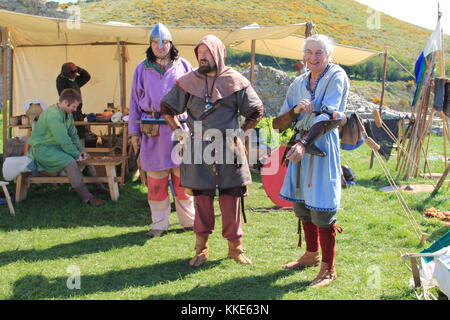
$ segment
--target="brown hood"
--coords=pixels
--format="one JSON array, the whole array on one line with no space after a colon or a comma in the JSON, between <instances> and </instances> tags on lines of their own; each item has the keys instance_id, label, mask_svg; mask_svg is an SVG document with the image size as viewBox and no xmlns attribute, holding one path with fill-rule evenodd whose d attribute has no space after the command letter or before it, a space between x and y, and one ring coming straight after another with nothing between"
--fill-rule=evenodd
<instances>
[{"instance_id":1,"label":"brown hood","mask_svg":"<svg viewBox=\"0 0 450 320\"><path fill-rule=\"evenodd\" d=\"M213 103L249 86L250 82L243 76L232 68L225 65L226 49L221 40L213 35L208 35L201 39L194 50L197 59L197 49L202 44L206 45L210 51L215 61L217 68L217 73L215 83L214 77L208 76L208 91L211 91L211 87L214 82L214 88L212 90L212 97L211 99ZM205 99L206 91L206 84L205 79L206 75L199 73L197 69L179 78L177 82L178 86L186 92L203 99Z\"/></svg>"}]
</instances>

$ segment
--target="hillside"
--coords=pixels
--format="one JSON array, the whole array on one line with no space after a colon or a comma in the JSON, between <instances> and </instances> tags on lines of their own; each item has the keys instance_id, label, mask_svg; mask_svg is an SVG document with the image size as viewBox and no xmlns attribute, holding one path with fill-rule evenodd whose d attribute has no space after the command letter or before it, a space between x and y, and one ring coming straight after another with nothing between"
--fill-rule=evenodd
<instances>
[{"instance_id":1,"label":"hillside","mask_svg":"<svg viewBox=\"0 0 450 320\"><path fill-rule=\"evenodd\" d=\"M391 54L407 58L411 62L416 60L429 38L431 31L399 20L381 13L379 28L373 28L373 13L367 11L367 6L352 0L304 0L300 1L282 0L268 0L263 2L252 0L205 0L177 1L161 0L157 1L131 0L90 0L90 2L79 2L82 20L100 22L117 21L140 25L152 25L159 21L171 26L191 27L196 26L228 28L239 28L253 23L257 23L262 26L289 24L304 22L310 19L315 23L317 32L331 35L337 43L382 51L386 45ZM450 37L446 36L446 57L450 52Z\"/></svg>"},{"instance_id":2,"label":"hillside","mask_svg":"<svg viewBox=\"0 0 450 320\"><path fill-rule=\"evenodd\" d=\"M395 56L408 71L403 70L392 58L388 60L388 80L384 100L388 106L401 110L406 110L414 92L410 82L416 59L425 46L432 31L398 20L380 12L379 28L374 28L373 12L364 5L352 0L304 0L300 1L284 0L268 0L263 2L254 0L204 0L182 1L158 0L88 0L75 3L80 9L81 20L103 23L110 21L126 22L136 25L153 25L157 22L163 22L168 26L222 28L238 28L254 23L264 26L290 24L312 20L315 25L315 32L332 35L336 43L383 51L388 46L389 54ZM383 62L381 55L347 72L352 80L352 89L369 101L380 96L381 86L380 82ZM20 12L55 17L63 17L69 14L63 10L67 8L68 4L59 5L53 1L31 0L0 0L0 8ZM258 55L255 62L278 68L293 75L297 72L294 66L295 61ZM228 54L227 63L241 71L248 65L249 53L241 53L231 49ZM450 75L450 36L445 37L446 74ZM355 71L368 70L372 68L378 75L358 75ZM398 73L402 81L389 79L390 71ZM435 74L439 74L439 63Z\"/></svg>"},{"instance_id":3,"label":"hillside","mask_svg":"<svg viewBox=\"0 0 450 320\"><path fill-rule=\"evenodd\" d=\"M409 75L414 73L414 63L431 35L431 31L399 20L380 12L379 28L374 28L373 12L364 5L352 0L304 0L300 1L284 0L268 0L263 2L252 0L201 0L185 1L155 0L151 1L137 0L89 0L89 2L79 2L82 20L97 22L119 21L139 25L152 25L159 21L169 26L187 27L238 28L254 23L264 26L290 24L312 20L315 25L315 32L331 35L336 43L381 51L387 46L389 54L394 56L409 70L408 74L401 70L408 80L413 80ZM414 89L408 81L387 82L384 100L386 105L398 110L408 111ZM381 85L378 81L362 81L356 77L352 82L352 89L369 101L380 97ZM278 59L276 63L272 57L258 56L256 62L282 69L290 74L295 72L294 63L290 60ZM236 67L249 61L249 54L239 54L229 52L228 63ZM446 75L450 74L450 36L445 37ZM388 70L402 69L393 59L388 60ZM380 65L378 69L382 68L382 56L374 59ZM439 75L439 63L436 71Z\"/></svg>"}]
</instances>

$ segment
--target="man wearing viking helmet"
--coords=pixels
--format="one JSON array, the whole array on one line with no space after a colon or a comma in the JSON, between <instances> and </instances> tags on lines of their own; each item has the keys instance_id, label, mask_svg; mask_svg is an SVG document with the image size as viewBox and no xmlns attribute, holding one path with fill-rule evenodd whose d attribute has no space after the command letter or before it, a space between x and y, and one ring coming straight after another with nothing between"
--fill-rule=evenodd
<instances>
[{"instance_id":1,"label":"man wearing viking helmet","mask_svg":"<svg viewBox=\"0 0 450 320\"><path fill-rule=\"evenodd\" d=\"M172 42L172 35L163 24L157 23L152 30L150 37L150 45L146 53L146 58L136 67L133 78L131 94L129 120L128 127L134 149L139 150L141 169L146 172L148 188L148 201L151 212L152 222L150 229L146 234L150 237L158 237L164 234L169 228L169 218L171 207L168 191L170 175L173 187L175 207L181 225L187 230L191 230L193 225L195 212L192 197L186 193L184 188L180 187L180 173L179 164L171 159L171 152L175 144L171 139L172 132L168 125L163 123L160 110L160 100L170 89L179 77L192 70L190 63L186 60L178 56L178 50ZM187 116L181 114L178 118L182 119ZM150 118L149 123L143 123Z\"/></svg>"}]
</instances>

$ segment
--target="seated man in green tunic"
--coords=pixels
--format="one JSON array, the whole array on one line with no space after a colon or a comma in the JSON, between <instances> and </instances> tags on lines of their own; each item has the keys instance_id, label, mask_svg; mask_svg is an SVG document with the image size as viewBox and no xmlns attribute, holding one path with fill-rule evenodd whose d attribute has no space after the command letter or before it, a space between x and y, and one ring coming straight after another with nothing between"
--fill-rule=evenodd
<instances>
[{"instance_id":1,"label":"seated man in green tunic","mask_svg":"<svg viewBox=\"0 0 450 320\"><path fill-rule=\"evenodd\" d=\"M58 172L62 171L68 176L70 183L84 202L94 206L104 205L105 201L94 197L82 181L82 175L78 166L77 162L86 159L87 155L81 145L74 122L72 112L76 110L81 101L81 96L75 89L66 89L61 92L58 103L47 108L40 116L28 141L30 149L27 155L32 158L37 170L49 172ZM95 168L91 166L87 166L85 170L86 175L91 176L96 176ZM106 190L100 182L93 185L96 192L103 192Z\"/></svg>"}]
</instances>

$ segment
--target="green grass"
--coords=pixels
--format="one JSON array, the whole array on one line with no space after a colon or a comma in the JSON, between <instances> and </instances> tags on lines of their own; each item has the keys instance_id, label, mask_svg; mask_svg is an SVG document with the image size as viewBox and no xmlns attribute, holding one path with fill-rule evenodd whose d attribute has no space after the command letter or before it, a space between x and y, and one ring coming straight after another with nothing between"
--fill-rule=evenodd
<instances>
[{"instance_id":1,"label":"green grass","mask_svg":"<svg viewBox=\"0 0 450 320\"><path fill-rule=\"evenodd\" d=\"M343 151L343 163L349 164L357 176L358 184L343 190L341 208L338 212L338 223L345 231L337 236L337 249L336 266L339 277L333 285L320 289L312 289L307 286L318 272L317 268L294 272L283 270L280 265L298 258L304 250L297 247L297 221L292 211L282 210L259 211L260 208L275 208L266 194L259 175L254 174L246 204L248 223L243 225L245 248L254 265L242 266L227 258L227 245L221 234L221 220L216 202L216 229L210 239L210 258L202 268L189 268L188 261L193 256L195 236L192 232L183 232L174 212L171 216L170 232L161 238L147 239L145 235L150 223L150 215L145 188L128 176L117 203L109 202L103 207L95 208L82 204L74 192L67 192L67 185L57 188L46 185L32 185L25 202L15 204L16 216L10 217L6 205L0 206L0 299L143 299L168 300L175 299L212 300L295 300L314 299L387 300L416 299L408 283L412 275L401 259L401 254L416 252L429 245L447 231L448 227L440 222L423 217L424 209L431 207L449 210L450 200L444 185L433 198L428 194L404 194L405 198L422 231L428 233L428 241L425 246L421 246L394 194L381 193L378 188L389 185L377 163L369 170L369 149L364 145L355 151ZM80 269L81 289L68 290L66 283L71 274L67 270L70 265ZM442 154L442 137L434 137L430 149L430 155ZM443 172L443 163L436 160L432 166L438 172ZM395 155L388 162L389 168L395 166ZM409 182L425 182L418 179Z\"/></svg>"}]
</instances>

